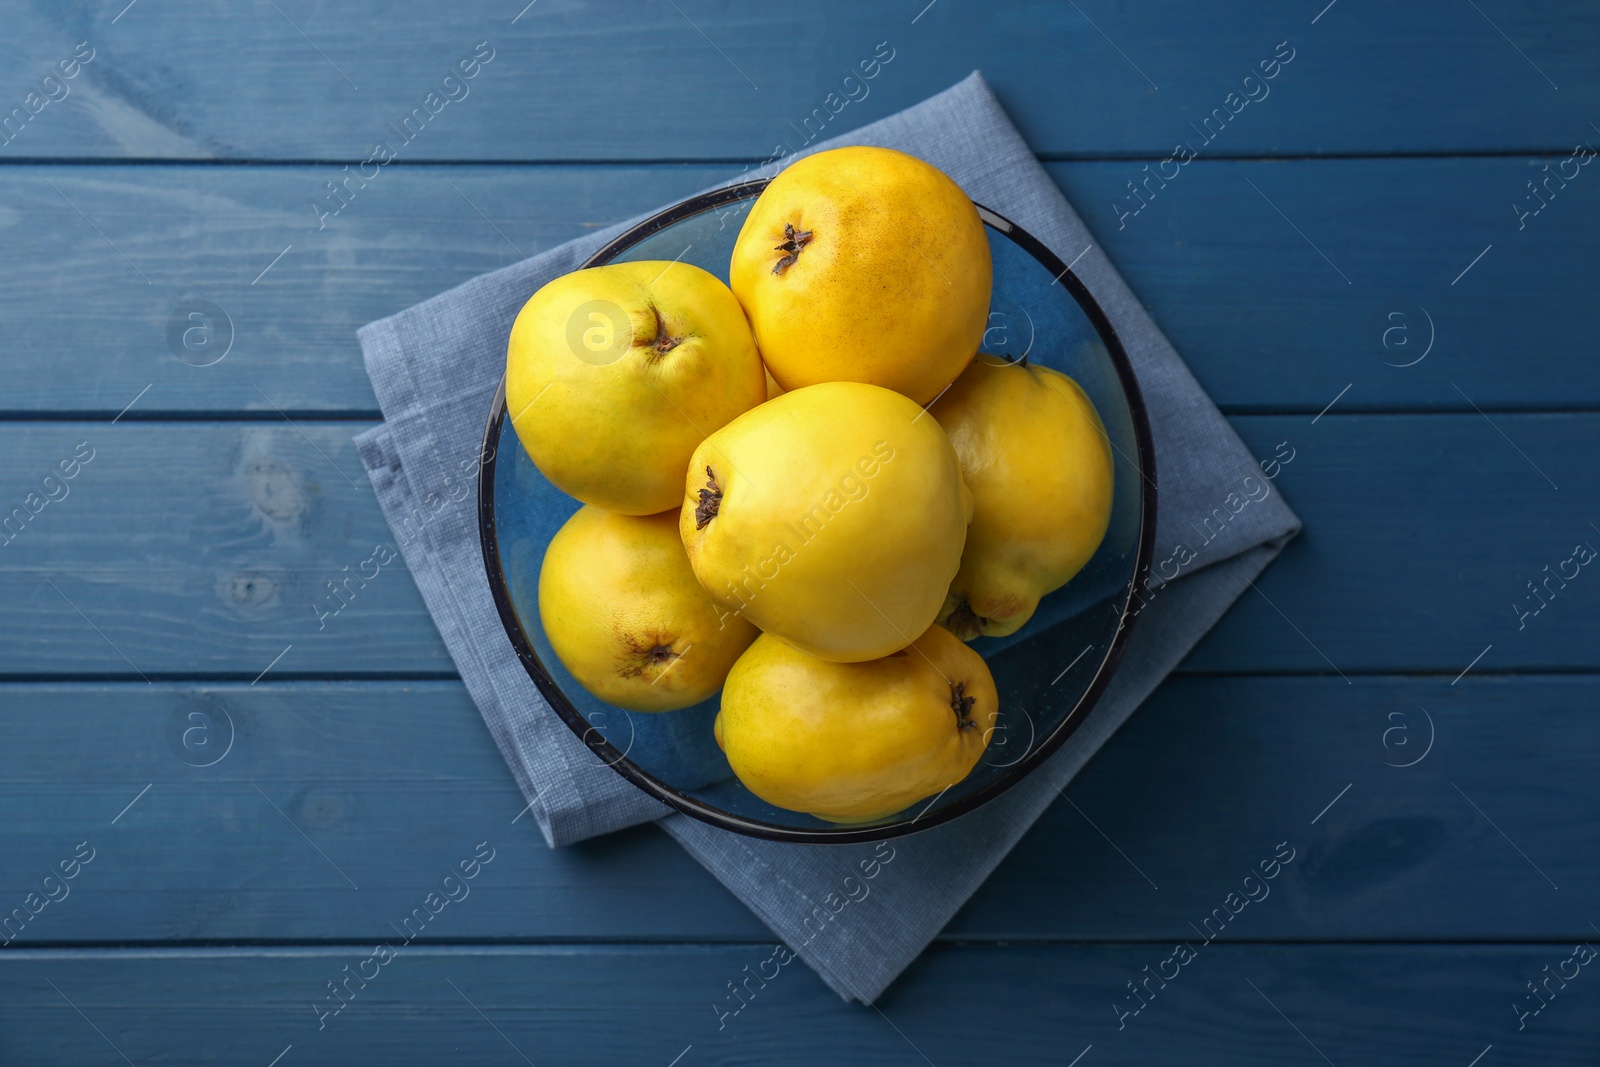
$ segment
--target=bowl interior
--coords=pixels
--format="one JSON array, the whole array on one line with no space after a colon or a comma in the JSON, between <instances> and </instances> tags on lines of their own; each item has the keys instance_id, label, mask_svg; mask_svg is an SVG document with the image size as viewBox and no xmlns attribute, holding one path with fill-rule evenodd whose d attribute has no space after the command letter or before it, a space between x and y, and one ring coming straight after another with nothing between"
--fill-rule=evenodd
<instances>
[{"instance_id":1,"label":"bowl interior","mask_svg":"<svg viewBox=\"0 0 1600 1067\"><path fill-rule=\"evenodd\" d=\"M539 618L537 589L541 562L551 538L579 505L551 485L528 458L498 400L487 429L486 454L495 458L480 495L486 566L507 632L544 696L597 756L641 787L689 814L735 831L764 837L817 842L877 839L924 828L965 812L1004 790L1044 759L1081 721L1110 676L1126 633L1130 592L1148 559L1154 528L1154 484L1148 432L1137 388L1119 343L1098 307L1065 265L1025 232L985 210L994 268L994 288L984 350L1016 361L1027 360L1065 372L1081 385L1102 416L1115 459L1114 505L1108 532L1096 555L1068 585L1044 598L1035 616L1012 637L976 641L995 678L1001 701L1000 719L983 759L963 783L874 825L843 827L767 804L737 782L712 734L718 698L684 710L655 714L629 712L606 704L582 689L553 653ZM726 281L732 246L759 186L699 197L636 228L597 255L589 265L630 260L675 260L694 264Z\"/></svg>"}]
</instances>

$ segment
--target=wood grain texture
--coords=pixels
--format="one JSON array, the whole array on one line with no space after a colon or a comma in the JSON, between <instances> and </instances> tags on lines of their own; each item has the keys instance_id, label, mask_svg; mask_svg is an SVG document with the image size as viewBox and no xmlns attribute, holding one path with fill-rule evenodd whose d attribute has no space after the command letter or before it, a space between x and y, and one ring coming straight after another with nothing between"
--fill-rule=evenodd
<instances>
[{"instance_id":1,"label":"wood grain texture","mask_svg":"<svg viewBox=\"0 0 1600 1067\"><path fill-rule=\"evenodd\" d=\"M13 253L0 263L0 312L11 333L0 353L0 415L79 412L113 416L139 395L130 419L147 412L377 412L355 337L356 328L481 274L737 175L731 166L392 167L354 194L339 215L319 220L310 205L339 167L0 167L0 226ZM1600 364L1588 357L1600 324L1587 257L1590 236L1600 224L1600 173L1570 165L1579 174L1537 215L1519 220L1512 206L1557 158L1195 161L1134 197L1126 183L1146 181L1142 162L1056 163L1047 168L1217 403L1228 411L1319 411L1345 388L1340 411L1600 407ZM197 301L207 301L227 315L183 338ZM1452 286L1475 255L1493 248Z\"/></svg>"},{"instance_id":2,"label":"wood grain texture","mask_svg":"<svg viewBox=\"0 0 1600 1067\"><path fill-rule=\"evenodd\" d=\"M772 944L691 947L403 948L387 965L364 968L374 978L318 1030L317 1006L330 996L326 983L356 973L374 946L265 950L15 951L0 976L0 1055L14 1063L159 1062L165 1064L282 1063L519 1063L696 1065L936 1064L940 1067L1010 1063L1066 1064L1092 1046L1082 1063L1138 1065L1157 1063L1252 1065L1468 1063L1492 1044L1499 1062L1592 1065L1600 1008L1589 963L1570 983L1519 1031L1513 1002L1536 1003L1523 984L1571 957L1572 943L1492 945L1211 946L1189 963L1119 1030L1114 1002L1136 1003L1125 985L1172 954L1171 944L1109 946L935 946L881 999L878 1012L843 1003L795 961L759 987L736 1016L719 1016L739 1004L729 987L772 957Z\"/></svg>"},{"instance_id":3,"label":"wood grain texture","mask_svg":"<svg viewBox=\"0 0 1600 1067\"><path fill-rule=\"evenodd\" d=\"M0 595L18 632L31 635L0 659L0 672L118 673L132 678L222 670L253 678L271 667L281 675L348 667L353 674L453 672L452 664L401 561L395 558L362 585L379 545L392 542L350 438L361 426L342 423L261 424L12 424L4 446L6 516L45 488L44 477L85 443L94 452L58 501L46 504L1 548ZM357 574L350 603L324 619L341 601L327 586Z\"/></svg>"},{"instance_id":4,"label":"wood grain texture","mask_svg":"<svg viewBox=\"0 0 1600 1067\"><path fill-rule=\"evenodd\" d=\"M1555 149L1589 136L1582 105L1600 86L1589 53L1600 15L1586 4L1376 5L1250 1L1222 13L1177 3L1150 5L1019 3L995 10L946 2L863 5L837 0L789 10L752 10L731 0L584 5L502 3L490 6L296 0L218 7L201 0L95 6L36 0L16 11L0 57L5 107L16 105L80 41L91 41L96 58L0 152L55 157L360 159L483 41L495 56L402 150L411 159L536 160L766 158L779 143L801 143L807 119L820 110L827 132L864 124L922 100L981 67L1040 153L1165 153L1233 92L1285 43L1292 60L1217 140L1217 150L1234 154ZM845 83L880 46L894 58L863 85Z\"/></svg>"},{"instance_id":5,"label":"wood grain texture","mask_svg":"<svg viewBox=\"0 0 1600 1067\"><path fill-rule=\"evenodd\" d=\"M83 839L98 851L65 899L40 913L16 941L315 940L386 936L483 840L497 853L469 894L426 931L427 940L522 937L665 940L763 937L764 926L664 834L646 827L555 851L545 845L503 760L461 683L262 683L252 686L0 686L0 722L12 742L0 759L0 809L16 814L0 832L5 908L14 907ZM97 753L115 753L114 767Z\"/></svg>"},{"instance_id":6,"label":"wood grain texture","mask_svg":"<svg viewBox=\"0 0 1600 1067\"><path fill-rule=\"evenodd\" d=\"M0 664L5 676L228 676L250 680L271 666L275 676L360 677L454 671L401 559L382 567L336 616L318 615L339 603L326 589L394 540L367 486L349 438L365 424L339 422L257 423L124 423L12 423L0 427L2 515L25 505L49 471L86 441L96 456L0 550ZM1526 583L1555 573L1579 541L1600 545L1591 507L1600 477L1590 461L1600 421L1597 415L1322 416L1238 416L1233 421L1256 456L1269 457L1285 441L1295 456L1274 483L1308 529L1191 655L1184 669L1204 671L1441 672L1453 677L1492 643L1477 670L1593 669L1600 644L1599 581L1583 570L1528 619L1516 613L1539 604ZM1201 538L1208 513L1170 516L1172 536Z\"/></svg>"},{"instance_id":7,"label":"wood grain texture","mask_svg":"<svg viewBox=\"0 0 1600 1067\"><path fill-rule=\"evenodd\" d=\"M1574 163L1564 156L1544 158L1290 161L1189 163L1164 187L1138 164L1051 164L1049 171L1214 400L1228 412L1301 410L1315 415L1337 397L1340 411L1593 408L1600 396L1592 353L1600 319L1583 291L1594 283L1580 246L1600 228L1600 165ZM1549 180L1550 202L1542 209L1527 184ZM1576 178L1564 184L1557 170L1564 161Z\"/></svg>"},{"instance_id":8,"label":"wood grain texture","mask_svg":"<svg viewBox=\"0 0 1600 1067\"><path fill-rule=\"evenodd\" d=\"M1587 584L1588 571L1569 562L1578 544L1600 549L1594 492L1593 444L1600 426L1591 415L1473 415L1455 416L1240 417L1230 420L1256 455L1266 457L1276 441L1306 444L1275 483L1305 524L1305 531L1192 653L1183 667L1190 670L1438 671L1447 681L1468 668L1489 672L1593 666L1600 643L1600 583ZM1574 581L1564 582L1556 573L1565 564Z\"/></svg>"},{"instance_id":9,"label":"wood grain texture","mask_svg":"<svg viewBox=\"0 0 1600 1067\"><path fill-rule=\"evenodd\" d=\"M779 11L719 0L461 5L314 0L21 2L8 7L0 52L0 804L0 916L36 913L0 952L0 1063L314 1063L979 1064L1593 1064L1600 1005L1587 967L1541 1010L1527 989L1596 937L1596 702L1600 577L1551 578L1579 542L1600 545L1593 453L1600 431L1593 255L1600 169L1529 190L1582 140L1595 145L1598 8L1576 3L1230 5L821 3ZM743 173L779 151L875 121L950 85L980 66L1060 187L1256 455L1295 449L1275 483L1308 529L1070 786L875 1011L843 1005L797 962L739 1006L730 987L773 955L766 928L658 830L644 827L555 852L546 849L399 560L332 616L326 587L392 541L349 442L377 416L353 331L459 282ZM359 967L482 841L496 851L470 886L335 1017L328 984ZM1220 908L1244 910L1134 1017L1129 989ZM385 140L398 154L337 216L319 219L311 201ZM1264 59L1294 57L1212 141L1198 129ZM1295 849L1265 898L1239 906L1247 875L1282 847ZM82 841L95 850L60 901L34 897ZM1141 184L1180 141L1200 148L1176 176ZM469 81L442 81L481 41L494 52ZM81 42L95 51L73 78L43 81ZM198 325L206 346L173 340Z\"/></svg>"},{"instance_id":10,"label":"wood grain texture","mask_svg":"<svg viewBox=\"0 0 1600 1067\"><path fill-rule=\"evenodd\" d=\"M19 288L0 294L16 336L0 357L13 384L0 402L7 410L100 411L114 415L149 385L134 411L256 412L377 410L355 337L356 328L479 275L687 195L730 174L731 168L539 168L530 170L441 168L384 171L320 231L310 203L341 170L324 168L0 168L0 198L18 256L9 268ZM187 316L200 300L221 309L190 326ZM176 316L176 344L168 335Z\"/></svg>"},{"instance_id":11,"label":"wood grain texture","mask_svg":"<svg viewBox=\"0 0 1600 1067\"><path fill-rule=\"evenodd\" d=\"M482 840L498 853L463 901L448 907L423 941L759 941L765 927L662 833L646 827L553 852L542 844L503 762L459 683L262 683L258 685L0 685L0 809L10 814L0 833L0 915L8 914L82 840L97 853L62 898L16 931L12 950L32 944L345 941L385 937ZM1584 900L1600 889L1590 858L1600 844L1600 787L1588 771L1600 734L1592 713L1600 677L1566 676L1445 680L1390 678L1185 678L1169 681L1081 773L941 936L948 941L1152 941L1190 937L1232 893L1241 913L1218 939L1306 941L1589 938ZM1256 903L1239 905L1245 879L1285 843L1295 856Z\"/></svg>"}]
</instances>

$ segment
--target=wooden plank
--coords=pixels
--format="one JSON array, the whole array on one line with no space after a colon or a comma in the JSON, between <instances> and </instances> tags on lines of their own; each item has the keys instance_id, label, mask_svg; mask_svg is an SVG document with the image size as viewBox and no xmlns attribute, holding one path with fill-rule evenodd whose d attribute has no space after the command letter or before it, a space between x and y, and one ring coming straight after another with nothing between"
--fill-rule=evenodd
<instances>
[{"instance_id":1,"label":"wooden plank","mask_svg":"<svg viewBox=\"0 0 1600 1067\"><path fill-rule=\"evenodd\" d=\"M386 683L270 683L251 685L0 686L0 720L9 739L0 758L0 808L13 814L0 830L2 900L13 908L83 840L97 852L64 899L39 913L15 942L311 940L386 936L483 841L496 855L462 900L425 932L425 938L760 938L766 928L664 834L648 826L555 852L546 847L502 758L460 682Z\"/></svg>"},{"instance_id":2,"label":"wooden plank","mask_svg":"<svg viewBox=\"0 0 1600 1067\"><path fill-rule=\"evenodd\" d=\"M1562 158L1218 162L1185 166L1164 188L1159 174L1146 186L1144 164L1051 164L1050 172L1216 402L1228 411L1320 411L1340 393L1339 411L1592 408L1600 398L1600 374L1591 358L1600 316L1594 309L1592 259L1583 249L1600 226L1600 167ZM1527 185L1548 180L1549 203L1542 209ZM1563 184L1561 164L1577 177Z\"/></svg>"},{"instance_id":3,"label":"wooden plank","mask_svg":"<svg viewBox=\"0 0 1600 1067\"><path fill-rule=\"evenodd\" d=\"M0 515L27 504L44 477L83 443L96 452L0 551L0 677L227 675L248 681L270 667L276 676L382 677L454 670L401 560L382 567L336 616L327 583L348 573L371 572L377 546L393 540L360 470L350 436L366 425L353 423L13 423L0 426ZM1599 665L1600 614L1592 610L1599 586L1576 563L1565 567L1579 576L1560 589L1556 569L1585 541L1600 545L1586 503L1600 478L1588 459L1600 415L1240 416L1232 420L1257 456L1270 457L1286 441L1294 457L1274 483L1305 520L1307 531L1248 593L1187 663L1197 671L1445 672L1453 677L1492 643L1477 670L1588 669ZM1201 537L1209 513L1173 517L1167 537ZM1538 616L1518 618L1539 605L1526 583L1549 580L1553 598Z\"/></svg>"},{"instance_id":4,"label":"wooden plank","mask_svg":"<svg viewBox=\"0 0 1600 1067\"><path fill-rule=\"evenodd\" d=\"M66 896L12 934L15 948L42 944L354 940L383 937L482 840L497 857L422 940L760 940L767 930L666 836L646 827L554 852L540 841L510 775L459 683L265 683L251 685L11 685L0 687L0 809L12 814L0 828L0 906L14 908L83 840L96 852ZM1242 913L1220 940L1552 940L1590 936L1584 913L1555 905L1589 884L1600 830L1600 788L1586 768L1600 737L1593 715L1600 676L1472 678L1359 678L1351 689L1335 678L1180 678L1167 683L1084 771L944 932L945 940L1155 941L1191 936L1285 842L1295 857Z\"/></svg>"},{"instance_id":5,"label":"wooden plank","mask_svg":"<svg viewBox=\"0 0 1600 1067\"><path fill-rule=\"evenodd\" d=\"M357 328L474 277L697 191L726 174L707 167L494 169L438 168L387 171L322 230L309 205L340 168L324 168L97 167L0 168L0 200L11 223L0 306L13 333L0 358L8 385L0 404L7 411L96 411L114 415L140 395L131 418L143 412L342 411L378 412L354 333Z\"/></svg>"},{"instance_id":6,"label":"wooden plank","mask_svg":"<svg viewBox=\"0 0 1600 1067\"><path fill-rule=\"evenodd\" d=\"M1232 894L1260 893L1259 866L1285 841L1296 854L1264 897L1245 906L1223 937L1277 940L1586 939L1594 933L1585 918L1561 903L1591 883L1600 790L1585 767L1597 679L1591 676L1469 676L1453 687L1447 677L1298 678L1184 677L1169 680L1078 776L1067 791L1073 804L1055 803L945 933L947 938L1011 939L1044 929L1060 939L1157 939L1190 936Z\"/></svg>"},{"instance_id":7,"label":"wooden plank","mask_svg":"<svg viewBox=\"0 0 1600 1067\"><path fill-rule=\"evenodd\" d=\"M364 159L379 138L394 141L403 158L527 160L766 158L776 147L880 119L983 68L1037 150L1050 154L1167 153L1216 109L1241 108L1208 149L1229 154L1488 150L1565 147L1590 136L1583 111L1562 102L1591 99L1600 85L1587 47L1600 31L1600 14L1584 3L1432 7L1249 3L1228 8L1227 17L1188 5L1014 4L1001 11L912 1L887 9L835 0L793 10L753 11L730 0L638 5L614 12L510 2L491 10L366 0L334 6L309 0L218 8L201 0L174 0L93 15L43 6L21 11L0 52L5 107L19 106L79 41L90 41L96 57L1 150L14 156L89 157ZM492 60L466 82L443 82L481 41ZM428 117L408 144L391 130L417 107ZM1276 56L1290 58L1266 84L1244 81ZM876 77L859 80L863 61Z\"/></svg>"},{"instance_id":8,"label":"wooden plank","mask_svg":"<svg viewBox=\"0 0 1600 1067\"><path fill-rule=\"evenodd\" d=\"M1214 946L1200 949L1172 980L1119 1029L1115 1003L1137 1004L1125 984L1160 968L1172 945L937 946L871 1010L841 1002L797 962L778 967L770 944L710 947L404 948L384 965L368 964L372 945L285 950L15 951L0 976L0 1052L15 1063L159 1062L176 1064L293 1062L655 1064L937 1064L941 1067L1014 1063L1146 1064L1171 1061L1176 1048L1185 1064L1468 1063L1492 1046L1496 1062L1591 1065L1600 1006L1571 944L1493 945ZM1576 975L1518 1029L1514 1003L1538 1004L1523 983L1544 976L1544 967ZM345 966L372 976L337 1015L317 1015L330 981L345 978ZM748 1001L737 1000L729 986L760 970L771 979L750 978Z\"/></svg>"},{"instance_id":9,"label":"wooden plank","mask_svg":"<svg viewBox=\"0 0 1600 1067\"><path fill-rule=\"evenodd\" d=\"M0 263L0 312L11 338L0 350L0 417L25 413L118 413L137 395L130 419L147 412L313 411L376 414L354 329L474 276L676 199L737 173L730 166L406 168L385 171L321 228L309 203L338 167L0 167L0 213L13 254ZM1258 162L1196 160L1139 207L1125 183L1145 180L1137 162L1051 164L1049 169L1216 401L1229 411L1318 411L1349 384L1339 410L1449 410L1593 407L1600 403L1600 362L1583 358L1600 326L1587 236L1600 227L1600 198L1583 168L1538 215L1519 220L1511 205L1554 157ZM1493 248L1455 285L1450 284L1489 244Z\"/></svg>"},{"instance_id":10,"label":"wooden plank","mask_svg":"<svg viewBox=\"0 0 1600 1067\"><path fill-rule=\"evenodd\" d=\"M1186 669L1208 671L1314 670L1334 672L1427 669L1455 678L1459 672L1593 667L1600 648L1600 582L1588 583L1574 546L1600 549L1600 536L1590 504L1597 487L1589 458L1600 422L1593 415L1473 415L1428 417L1380 416L1235 418L1232 422L1258 457L1287 440L1297 457L1275 483L1305 524L1305 531L1186 660Z\"/></svg>"},{"instance_id":11,"label":"wooden plank","mask_svg":"<svg viewBox=\"0 0 1600 1067\"><path fill-rule=\"evenodd\" d=\"M342 674L454 672L451 662L400 559L380 566L377 546L392 542L350 438L363 424L279 423L81 424L12 424L1 432L6 516L38 510L1 548L0 599L24 644L0 653L0 674L116 674L137 679L166 674L235 673L249 680L271 669L280 675L333 670ZM90 457L71 480L43 479L79 453ZM354 574L348 603L328 585Z\"/></svg>"}]
</instances>

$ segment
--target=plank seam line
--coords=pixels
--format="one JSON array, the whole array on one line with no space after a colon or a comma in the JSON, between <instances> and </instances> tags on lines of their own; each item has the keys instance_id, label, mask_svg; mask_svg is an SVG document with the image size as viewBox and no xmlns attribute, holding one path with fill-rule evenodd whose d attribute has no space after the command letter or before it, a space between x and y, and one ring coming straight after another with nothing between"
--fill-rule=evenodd
<instances>
[{"instance_id":1,"label":"plank seam line","mask_svg":"<svg viewBox=\"0 0 1600 1067\"><path fill-rule=\"evenodd\" d=\"M110 167L117 166L150 167L276 168L357 166L363 158L286 157L270 158L47 156L17 156L0 161L0 167ZM400 169L495 167L524 168L735 166L759 167L767 161L765 157L688 156L625 158L587 157L540 159L447 158L433 159L394 159L385 167ZM1318 153L1209 153L1196 162L1283 162L1337 160L1380 160L1563 157L1571 154L1570 145L1467 149L1448 148L1401 151L1361 150ZM1081 153L1063 152L1035 153L1043 163L1071 162L1096 163L1159 161L1171 154L1165 149Z\"/></svg>"},{"instance_id":2,"label":"plank seam line","mask_svg":"<svg viewBox=\"0 0 1600 1067\"><path fill-rule=\"evenodd\" d=\"M265 691L290 685L368 685L460 682L460 675L453 671L421 672L374 672L368 673L301 672L296 674L284 673L261 681L255 688ZM0 686L77 686L146 685L145 679L131 674L103 673L70 673L0 674ZM1172 678L1211 680L1246 679L1317 679L1337 677L1327 670L1305 669L1272 669L1240 670L1179 668L1168 675ZM1600 677L1600 666L1567 666L1475 671L1463 684L1474 679L1519 679ZM148 674L146 678L158 685L239 685L249 689L252 676L247 670L238 672ZM1455 668L1346 670L1347 675L1375 680L1412 681L1434 681L1452 677Z\"/></svg>"},{"instance_id":3,"label":"plank seam line","mask_svg":"<svg viewBox=\"0 0 1600 1067\"><path fill-rule=\"evenodd\" d=\"M232 956L335 952L370 946L374 938L352 939L202 942L166 941L13 943L4 956L139 953ZM590 949L611 953L634 951L665 954L676 950L750 950L772 946L777 937L760 940L739 940L549 939L456 939L412 942L405 950L441 954L464 950L529 950L529 954L574 955L573 949ZM1527 938L1459 937L1453 938L1342 939L1262 938L1219 940L1213 945L1228 948L1356 948L1477 947L1528 948L1571 945L1572 936ZM1166 946L1179 934L1166 937L1120 938L1036 938L1005 936L986 938L936 938L929 949L1098 948Z\"/></svg>"},{"instance_id":4,"label":"plank seam line","mask_svg":"<svg viewBox=\"0 0 1600 1067\"><path fill-rule=\"evenodd\" d=\"M284 409L284 413L247 409L235 411L201 410L192 411L151 409L143 412L122 414L121 421L129 423L168 424L202 423L243 424L282 422L284 414L296 421L323 423L343 422L369 424L384 421L381 411L357 409L323 410ZM1330 419L1410 417L1452 417L1488 413L1513 416L1600 415L1600 404L1489 405L1476 409L1443 404L1430 407L1351 406L1325 415ZM58 410L0 410L0 423L99 423L116 421L119 413L106 409ZM1273 406L1222 404L1218 409L1227 418L1290 418L1316 415L1319 409L1314 404Z\"/></svg>"}]
</instances>

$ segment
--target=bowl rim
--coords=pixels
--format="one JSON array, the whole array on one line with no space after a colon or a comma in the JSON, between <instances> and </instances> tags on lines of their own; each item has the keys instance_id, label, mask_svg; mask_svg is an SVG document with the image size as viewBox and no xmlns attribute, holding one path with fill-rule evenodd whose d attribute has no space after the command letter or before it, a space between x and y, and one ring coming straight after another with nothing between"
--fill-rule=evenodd
<instances>
[{"instance_id":1,"label":"bowl rim","mask_svg":"<svg viewBox=\"0 0 1600 1067\"><path fill-rule=\"evenodd\" d=\"M890 839L925 830L968 814L1007 791L1046 761L1088 717L1107 687L1125 651L1129 633L1140 612L1135 606L1138 583L1149 576L1154 550L1158 498L1153 441L1142 393L1122 341L1104 309L1072 269L1041 241L1004 216L975 202L981 220L1023 248L1054 275L1086 314L1108 352L1125 396L1139 457L1136 466L1143 481L1140 526L1132 578L1115 633L1089 684L1059 725L994 780L930 816L879 825L820 828L785 827L724 811L664 783L626 758L574 706L542 664L514 609L501 564L495 525L494 485L498 447L506 414L506 382L503 374L490 409L480 453L478 500L479 536L486 576L503 628L525 670L550 706L581 741L606 765L644 792L686 815L719 828L759 839L810 844L851 844ZM756 179L706 191L669 206L628 228L584 261L579 269L604 265L641 240L683 220L722 205L756 197L772 179Z\"/></svg>"}]
</instances>

